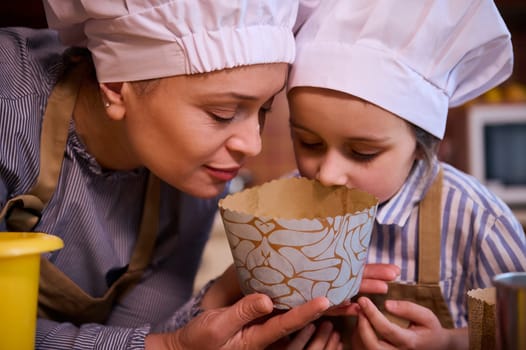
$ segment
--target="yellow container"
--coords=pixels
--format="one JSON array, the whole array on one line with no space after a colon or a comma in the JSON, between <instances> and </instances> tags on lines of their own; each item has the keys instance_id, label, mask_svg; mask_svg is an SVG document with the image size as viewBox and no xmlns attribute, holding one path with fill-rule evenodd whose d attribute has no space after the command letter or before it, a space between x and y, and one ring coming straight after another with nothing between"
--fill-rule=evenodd
<instances>
[{"instance_id":1,"label":"yellow container","mask_svg":"<svg viewBox=\"0 0 526 350\"><path fill-rule=\"evenodd\" d=\"M30 232L0 232L0 349L8 349L29 350L34 348L37 311L38 289L40 266L40 254L62 248L64 242L59 238L49 234Z\"/></svg>"}]
</instances>

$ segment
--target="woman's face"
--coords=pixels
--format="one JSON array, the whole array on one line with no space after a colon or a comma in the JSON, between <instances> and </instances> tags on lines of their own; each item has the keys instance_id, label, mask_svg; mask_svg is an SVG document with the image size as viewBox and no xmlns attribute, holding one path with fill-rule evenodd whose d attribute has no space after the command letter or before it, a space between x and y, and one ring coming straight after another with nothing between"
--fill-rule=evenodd
<instances>
[{"instance_id":1,"label":"woman's face","mask_svg":"<svg viewBox=\"0 0 526 350\"><path fill-rule=\"evenodd\" d=\"M288 95L291 114L291 129L294 149L298 168L303 176L317 179L325 185L345 185L350 188L357 188L373 194L382 202L388 200L400 189L407 177L416 158L416 139L410 125L402 119L383 109L347 94L327 89L301 87L292 89Z\"/></svg>"},{"instance_id":2,"label":"woman's face","mask_svg":"<svg viewBox=\"0 0 526 350\"><path fill-rule=\"evenodd\" d=\"M284 87L288 67L286 63L249 66L190 76L178 76L161 79L150 92L142 93L128 83L124 83L121 92L126 110L124 120L130 145L139 163L145 166L162 179L178 189L195 196L204 197L215 196L224 190L225 184L235 176L247 157L257 155L261 150L261 141L260 134L266 111L270 108L274 95Z\"/></svg>"}]
</instances>

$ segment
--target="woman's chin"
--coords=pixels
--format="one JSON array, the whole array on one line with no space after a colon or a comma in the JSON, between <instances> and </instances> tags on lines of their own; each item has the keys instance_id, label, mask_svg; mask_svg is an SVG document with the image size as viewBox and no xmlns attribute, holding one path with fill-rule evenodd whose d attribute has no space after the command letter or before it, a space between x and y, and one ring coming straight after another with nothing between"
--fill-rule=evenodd
<instances>
[{"instance_id":1,"label":"woman's chin","mask_svg":"<svg viewBox=\"0 0 526 350\"><path fill-rule=\"evenodd\" d=\"M186 193L193 196L201 198L212 198L217 196L224 192L227 184L227 181L222 183L207 184L203 184L200 186L193 186L182 190Z\"/></svg>"}]
</instances>

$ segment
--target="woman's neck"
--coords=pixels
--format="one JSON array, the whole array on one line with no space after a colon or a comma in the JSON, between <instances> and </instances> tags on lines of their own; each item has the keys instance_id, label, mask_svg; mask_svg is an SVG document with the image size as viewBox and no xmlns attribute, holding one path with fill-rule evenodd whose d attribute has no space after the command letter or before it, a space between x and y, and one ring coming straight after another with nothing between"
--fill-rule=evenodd
<instances>
[{"instance_id":1,"label":"woman's neck","mask_svg":"<svg viewBox=\"0 0 526 350\"><path fill-rule=\"evenodd\" d=\"M124 120L116 121L111 119L107 114L100 95L98 84L85 80L81 86L73 113L75 124L76 133L85 146L89 154L93 156L103 169L114 170L131 170L140 166L129 146L124 127Z\"/></svg>"}]
</instances>

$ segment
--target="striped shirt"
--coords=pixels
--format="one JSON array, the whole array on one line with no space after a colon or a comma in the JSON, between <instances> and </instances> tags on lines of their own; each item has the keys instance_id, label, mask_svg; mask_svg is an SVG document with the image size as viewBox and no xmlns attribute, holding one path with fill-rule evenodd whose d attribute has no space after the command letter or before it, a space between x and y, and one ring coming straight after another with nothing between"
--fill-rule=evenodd
<instances>
[{"instance_id":1,"label":"striped shirt","mask_svg":"<svg viewBox=\"0 0 526 350\"><path fill-rule=\"evenodd\" d=\"M522 227L508 206L504 203L473 177L462 172L447 164L442 163L444 174L442 193L440 285L445 300L448 305L456 327L463 327L467 325L467 292L472 289L492 287L492 278L497 274L512 271L526 271L526 237ZM418 274L418 243L417 239L418 223L418 206L439 170L440 164L435 158L431 171L426 175L426 167L422 161L416 165L406 182L396 195L387 202L379 206L367 259L369 263L392 263L401 267L400 281L410 283L416 281Z\"/></svg>"},{"instance_id":2,"label":"striped shirt","mask_svg":"<svg viewBox=\"0 0 526 350\"><path fill-rule=\"evenodd\" d=\"M195 275L216 211L218 198L207 200L191 197L162 182L159 232L151 264L140 282L116 304L105 324L87 324L77 327L69 323L60 323L38 318L36 340L36 349L143 349L145 335L152 329L174 330L195 314L195 300L191 300ZM87 151L75 132L74 124L71 122L61 173L56 191L43 212L42 218L35 230L59 236L66 244L63 249L44 255L86 292L95 297L102 296L111 284L128 264L136 239L148 172L145 168L125 172L103 170ZM41 124L48 97L61 70L61 54L64 50L53 31L16 28L0 28L0 208L12 197L27 192L35 181L39 170L39 146ZM6 231L5 222L0 222L0 231Z\"/></svg>"}]
</instances>

